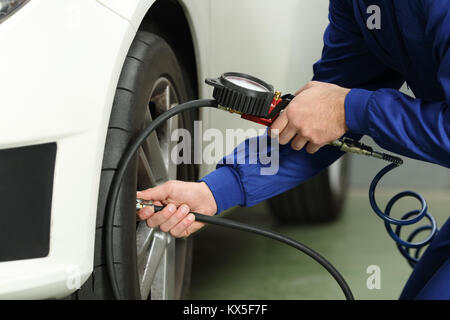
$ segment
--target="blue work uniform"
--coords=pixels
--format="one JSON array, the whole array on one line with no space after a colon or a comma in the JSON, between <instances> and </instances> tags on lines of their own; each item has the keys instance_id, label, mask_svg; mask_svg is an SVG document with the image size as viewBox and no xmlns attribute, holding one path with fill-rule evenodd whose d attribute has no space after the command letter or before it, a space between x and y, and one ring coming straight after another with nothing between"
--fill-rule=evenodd
<instances>
[{"instance_id":1,"label":"blue work uniform","mask_svg":"<svg viewBox=\"0 0 450 320\"><path fill-rule=\"evenodd\" d=\"M331 0L329 8L329 24L324 35L324 46L321 59L314 65L314 80L332 83L352 89L345 99L345 115L350 137L358 138L368 134L380 146L392 152L412 158L437 164L446 168L450 166L450 0ZM304 150L294 151L289 144L280 147L280 168L276 175L260 175L260 168L268 164L243 164L242 158L249 158L249 140L243 142L246 148L239 147L211 173L202 179L210 188L216 200L219 212L234 206L251 206L294 187L319 173L339 158L343 153L332 146L325 146L312 156ZM400 298L409 299L450 299L450 220L448 220L415 268ZM412 98L398 91L405 81L417 97ZM374 19L373 4L379 7L379 26ZM230 161L238 158L242 161Z\"/></svg>"}]
</instances>

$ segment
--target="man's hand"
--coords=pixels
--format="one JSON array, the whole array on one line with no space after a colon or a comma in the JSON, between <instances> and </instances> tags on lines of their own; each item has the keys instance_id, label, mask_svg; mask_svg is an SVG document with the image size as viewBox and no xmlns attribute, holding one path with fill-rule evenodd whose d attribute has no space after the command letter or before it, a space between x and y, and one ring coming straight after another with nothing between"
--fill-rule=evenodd
<instances>
[{"instance_id":1,"label":"man's hand","mask_svg":"<svg viewBox=\"0 0 450 320\"><path fill-rule=\"evenodd\" d=\"M271 126L271 131L278 130L279 134L279 143L284 145L291 141L292 148L296 150L301 150L307 143L306 150L310 153L315 153L323 146L343 136L348 129L345 120L345 110L344 105L346 96L350 90L333 84L312 81L296 92L296 96Z\"/></svg>"},{"instance_id":2,"label":"man's hand","mask_svg":"<svg viewBox=\"0 0 450 320\"><path fill-rule=\"evenodd\" d=\"M218 209L212 193L206 183L202 182L198 183L177 181L169 181L161 185L137 193L137 198L145 200L152 200L157 205L164 205L165 207L162 211L155 213L152 207L147 207L140 210L137 214L141 220L146 220L148 226L152 228L159 226L162 231L168 232L175 237L186 237L201 228L205 224L198 222L194 222L195 218L193 214L189 214L190 211L210 215L214 215Z\"/></svg>"}]
</instances>

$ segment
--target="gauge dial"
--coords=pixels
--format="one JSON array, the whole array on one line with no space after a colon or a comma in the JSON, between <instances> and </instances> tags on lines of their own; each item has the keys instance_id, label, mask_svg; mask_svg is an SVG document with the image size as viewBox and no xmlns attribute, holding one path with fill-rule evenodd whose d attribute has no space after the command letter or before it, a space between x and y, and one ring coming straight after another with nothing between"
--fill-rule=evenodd
<instances>
[{"instance_id":1,"label":"gauge dial","mask_svg":"<svg viewBox=\"0 0 450 320\"><path fill-rule=\"evenodd\" d=\"M242 88L261 92L269 92L269 89L265 87L261 84L257 82L250 79L236 76L225 76L224 78L234 84Z\"/></svg>"},{"instance_id":2,"label":"gauge dial","mask_svg":"<svg viewBox=\"0 0 450 320\"><path fill-rule=\"evenodd\" d=\"M206 83L214 87L213 96L217 101L219 105L229 110L240 113L262 117L267 117L274 94L273 86L257 78L246 74L233 72L228 72L217 78L212 78L206 79Z\"/></svg>"}]
</instances>

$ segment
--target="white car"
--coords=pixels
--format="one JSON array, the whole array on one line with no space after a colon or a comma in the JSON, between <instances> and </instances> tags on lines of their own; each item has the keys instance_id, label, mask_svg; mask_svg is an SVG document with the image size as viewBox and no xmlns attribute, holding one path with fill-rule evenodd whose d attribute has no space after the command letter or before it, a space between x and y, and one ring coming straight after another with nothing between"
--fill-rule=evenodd
<instances>
[{"instance_id":1,"label":"white car","mask_svg":"<svg viewBox=\"0 0 450 320\"><path fill-rule=\"evenodd\" d=\"M50 298L105 299L112 298L104 255L104 214L109 187L121 156L130 139L154 117L182 101L211 97L211 88L204 84L205 77L215 77L226 71L240 71L265 80L286 93L293 92L312 78L312 63L320 57L323 32L327 24L328 1L292 0L275 1L270 0L0 0L0 299L45 299ZM179 117L151 136L138 153L135 165L130 169L123 185L114 222L114 261L123 298L132 299L171 299L183 297L189 284L192 238L175 240L167 234L137 222L134 214L136 190L152 186L168 179L197 179L214 168L210 166L173 165L169 160L170 134L179 125L192 130L194 120L203 120L203 128L248 128L251 124L218 110L202 110ZM308 191L308 183L282 197L277 214L282 218L295 220L312 219L340 203L344 173L341 165L310 182L328 198L320 212L306 205L317 192ZM289 197L304 199L298 206ZM299 216L287 216L296 210L301 210Z\"/></svg>"}]
</instances>

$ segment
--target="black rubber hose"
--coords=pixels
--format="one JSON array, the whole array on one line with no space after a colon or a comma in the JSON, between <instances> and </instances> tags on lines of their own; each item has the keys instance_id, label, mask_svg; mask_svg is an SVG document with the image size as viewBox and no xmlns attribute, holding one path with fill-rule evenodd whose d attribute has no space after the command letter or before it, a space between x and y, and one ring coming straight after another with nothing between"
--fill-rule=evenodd
<instances>
[{"instance_id":1,"label":"black rubber hose","mask_svg":"<svg viewBox=\"0 0 450 320\"><path fill-rule=\"evenodd\" d=\"M114 263L113 236L113 228L114 214L121 184L128 166L140 146L152 132L170 118L185 111L202 107L217 107L216 100L195 100L177 106L162 114L158 117L134 139L122 157L119 166L118 170L114 176L109 193L107 206L105 214L106 223L105 228L106 263L112 289L115 299L121 300L121 295L117 280ZM354 299L352 292L342 275L336 270L332 264L319 254L310 248L290 238L274 232L257 227L225 219L194 213L197 221L213 224L261 235L289 245L303 252L312 258L324 267L334 278L341 288L346 298L350 301ZM155 206L155 210L160 210L163 208Z\"/></svg>"},{"instance_id":2,"label":"black rubber hose","mask_svg":"<svg viewBox=\"0 0 450 320\"><path fill-rule=\"evenodd\" d=\"M305 245L291 238L270 230L263 229L263 228L250 225L227 219L210 216L194 212L190 212L195 215L195 221L202 222L251 233L263 236L291 246L304 253L316 261L325 268L340 286L347 300L354 300L352 292L342 275L338 271L332 264L317 252ZM160 211L164 208L163 207L154 205L155 212Z\"/></svg>"},{"instance_id":3,"label":"black rubber hose","mask_svg":"<svg viewBox=\"0 0 450 320\"><path fill-rule=\"evenodd\" d=\"M213 217L195 213L194 214L197 221L208 223L256 234L269 238L288 245L304 253L313 259L325 268L336 281L342 290L347 300L354 300L354 297L350 288L344 278L332 264L317 252L305 245L293 239L278 233L258 227L234 221L222 218Z\"/></svg>"}]
</instances>

